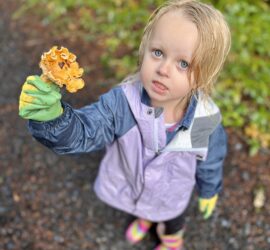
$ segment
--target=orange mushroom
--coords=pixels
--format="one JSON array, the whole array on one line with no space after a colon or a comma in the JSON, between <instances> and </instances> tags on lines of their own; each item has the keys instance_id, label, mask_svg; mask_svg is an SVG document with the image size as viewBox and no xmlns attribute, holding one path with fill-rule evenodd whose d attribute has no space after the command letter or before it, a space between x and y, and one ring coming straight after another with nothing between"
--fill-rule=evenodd
<instances>
[{"instance_id":1,"label":"orange mushroom","mask_svg":"<svg viewBox=\"0 0 270 250\"><path fill-rule=\"evenodd\" d=\"M79 67L79 65L76 61L76 56L72 53L65 47L61 47L59 50L57 46L53 46L49 51L42 54L41 59L39 65L42 70L42 74L41 77L44 81L49 83L52 82L56 84L60 87L66 86L66 88L69 92L73 93L80 89L84 87L84 81L81 77L83 73L83 69Z\"/></svg>"}]
</instances>

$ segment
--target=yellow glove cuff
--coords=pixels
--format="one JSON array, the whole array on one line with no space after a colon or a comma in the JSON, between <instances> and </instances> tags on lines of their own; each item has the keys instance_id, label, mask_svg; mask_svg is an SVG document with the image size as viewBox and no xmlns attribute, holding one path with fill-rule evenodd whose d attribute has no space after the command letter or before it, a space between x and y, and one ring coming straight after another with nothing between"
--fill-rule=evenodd
<instances>
[{"instance_id":1,"label":"yellow glove cuff","mask_svg":"<svg viewBox=\"0 0 270 250\"><path fill-rule=\"evenodd\" d=\"M215 208L218 197L217 193L216 195L211 198L207 199L203 198L199 198L199 209L203 214L204 219L205 219L209 218L212 214Z\"/></svg>"}]
</instances>

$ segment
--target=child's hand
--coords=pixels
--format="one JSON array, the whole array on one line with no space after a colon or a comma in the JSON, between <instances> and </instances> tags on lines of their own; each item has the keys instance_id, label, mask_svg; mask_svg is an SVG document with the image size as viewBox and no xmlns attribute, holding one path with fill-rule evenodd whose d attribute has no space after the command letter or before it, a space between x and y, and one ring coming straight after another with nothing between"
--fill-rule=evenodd
<instances>
[{"instance_id":1,"label":"child's hand","mask_svg":"<svg viewBox=\"0 0 270 250\"><path fill-rule=\"evenodd\" d=\"M208 219L212 214L215 208L218 197L217 193L216 195L211 198L207 199L203 198L199 198L199 211L203 213L203 217L204 219Z\"/></svg>"},{"instance_id":2,"label":"child's hand","mask_svg":"<svg viewBox=\"0 0 270 250\"><path fill-rule=\"evenodd\" d=\"M38 76L29 76L26 81L23 85L22 90L19 101L19 114L22 118L26 119L30 119L38 121L47 121L55 119L63 113L63 109L60 101L61 99L60 88L56 85L52 83L46 83Z\"/></svg>"}]
</instances>

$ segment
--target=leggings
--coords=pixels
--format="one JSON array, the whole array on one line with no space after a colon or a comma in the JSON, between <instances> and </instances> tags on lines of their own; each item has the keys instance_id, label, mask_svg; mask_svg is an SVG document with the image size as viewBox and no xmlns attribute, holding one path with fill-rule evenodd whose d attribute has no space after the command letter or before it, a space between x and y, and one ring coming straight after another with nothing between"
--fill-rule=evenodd
<instances>
[{"instance_id":1,"label":"leggings","mask_svg":"<svg viewBox=\"0 0 270 250\"><path fill-rule=\"evenodd\" d=\"M176 233L182 229L183 229L184 225L185 225L185 221L186 211L185 212L178 216L172 219L165 221L163 221L161 222L165 224L165 234L167 235L171 234L175 234ZM130 223L136 219L138 217L131 215L129 219L128 218L128 223Z\"/></svg>"},{"instance_id":2,"label":"leggings","mask_svg":"<svg viewBox=\"0 0 270 250\"><path fill-rule=\"evenodd\" d=\"M185 213L184 213L180 215L179 216L169 220L163 222L165 225L165 233L166 235L173 234L177 233L179 230L183 229L185 222Z\"/></svg>"}]
</instances>

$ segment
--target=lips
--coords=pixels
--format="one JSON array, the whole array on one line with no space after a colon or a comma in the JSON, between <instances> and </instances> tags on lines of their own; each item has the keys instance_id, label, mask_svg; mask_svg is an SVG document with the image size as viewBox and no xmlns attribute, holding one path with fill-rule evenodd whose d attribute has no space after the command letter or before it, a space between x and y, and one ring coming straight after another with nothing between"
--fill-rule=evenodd
<instances>
[{"instance_id":1,"label":"lips","mask_svg":"<svg viewBox=\"0 0 270 250\"><path fill-rule=\"evenodd\" d=\"M153 85L152 84L153 88L152 87L153 91L159 94L165 94L165 91L169 89L165 86L165 85L158 81L154 81L156 80L152 81Z\"/></svg>"},{"instance_id":2,"label":"lips","mask_svg":"<svg viewBox=\"0 0 270 250\"><path fill-rule=\"evenodd\" d=\"M169 89L166 87L166 86L161 83L157 81L153 81L153 84L157 86L159 88L163 90Z\"/></svg>"}]
</instances>

